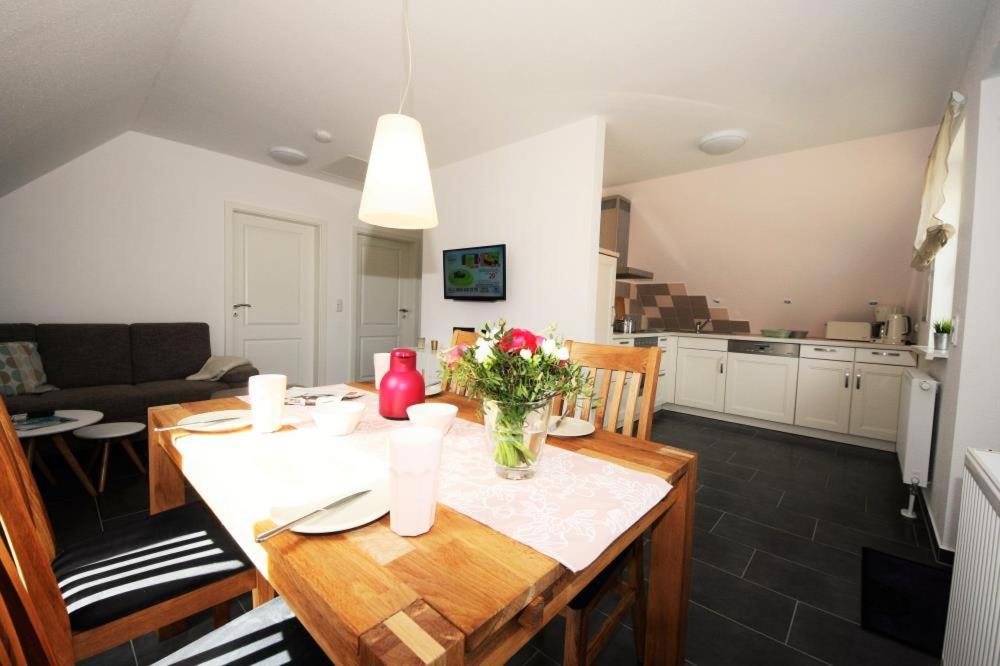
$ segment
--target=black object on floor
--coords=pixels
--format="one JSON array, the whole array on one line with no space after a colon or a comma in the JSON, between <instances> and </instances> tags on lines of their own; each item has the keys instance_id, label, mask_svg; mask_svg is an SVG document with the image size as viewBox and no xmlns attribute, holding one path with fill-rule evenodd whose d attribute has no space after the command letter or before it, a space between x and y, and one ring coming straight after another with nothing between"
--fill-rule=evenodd
<instances>
[{"instance_id":1,"label":"black object on floor","mask_svg":"<svg viewBox=\"0 0 1000 666\"><path fill-rule=\"evenodd\" d=\"M952 571L950 568L916 562L865 547L862 553L862 606L861 627L893 639L940 658L943 646Z\"/></svg>"}]
</instances>

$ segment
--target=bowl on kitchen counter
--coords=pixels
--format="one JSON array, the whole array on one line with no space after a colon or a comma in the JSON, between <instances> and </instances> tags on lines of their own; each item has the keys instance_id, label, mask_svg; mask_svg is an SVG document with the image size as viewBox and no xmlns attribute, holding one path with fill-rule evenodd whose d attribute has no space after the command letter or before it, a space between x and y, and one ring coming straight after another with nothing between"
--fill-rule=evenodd
<instances>
[{"instance_id":1,"label":"bowl on kitchen counter","mask_svg":"<svg viewBox=\"0 0 1000 666\"><path fill-rule=\"evenodd\" d=\"M765 337L780 338L787 338L791 337L792 331L785 329L761 329L761 335Z\"/></svg>"}]
</instances>

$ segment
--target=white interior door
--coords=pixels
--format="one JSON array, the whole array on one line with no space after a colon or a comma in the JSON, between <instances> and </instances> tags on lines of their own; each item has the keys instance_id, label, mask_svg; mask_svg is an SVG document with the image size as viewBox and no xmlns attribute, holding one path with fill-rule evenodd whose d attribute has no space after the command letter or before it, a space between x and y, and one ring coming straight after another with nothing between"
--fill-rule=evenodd
<instances>
[{"instance_id":1,"label":"white interior door","mask_svg":"<svg viewBox=\"0 0 1000 666\"><path fill-rule=\"evenodd\" d=\"M246 357L263 373L286 374L289 384L314 386L316 378L317 268L318 227L312 225L237 210L232 212L232 264L230 313L231 335L230 353Z\"/></svg>"},{"instance_id":2,"label":"white interior door","mask_svg":"<svg viewBox=\"0 0 1000 666\"><path fill-rule=\"evenodd\" d=\"M416 276L416 252L414 243L366 235L358 235L356 253L356 355L354 363L354 377L360 381L370 380L374 378L373 357L374 353L387 352L401 346L413 346L416 336L418 280Z\"/></svg>"}]
</instances>

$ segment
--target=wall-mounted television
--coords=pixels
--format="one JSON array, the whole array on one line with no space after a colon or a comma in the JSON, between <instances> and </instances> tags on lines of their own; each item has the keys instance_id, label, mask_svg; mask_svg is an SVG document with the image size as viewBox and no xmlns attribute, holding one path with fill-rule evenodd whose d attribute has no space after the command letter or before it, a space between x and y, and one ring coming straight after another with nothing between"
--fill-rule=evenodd
<instances>
[{"instance_id":1,"label":"wall-mounted television","mask_svg":"<svg viewBox=\"0 0 1000 666\"><path fill-rule=\"evenodd\" d=\"M497 301L506 299L506 244L446 250L443 252L444 299L466 300Z\"/></svg>"}]
</instances>

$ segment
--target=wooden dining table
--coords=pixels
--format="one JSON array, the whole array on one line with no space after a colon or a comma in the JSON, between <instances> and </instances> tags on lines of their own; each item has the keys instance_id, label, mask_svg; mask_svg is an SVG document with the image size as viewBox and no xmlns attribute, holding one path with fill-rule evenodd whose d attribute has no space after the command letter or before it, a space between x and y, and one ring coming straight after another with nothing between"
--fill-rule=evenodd
<instances>
[{"instance_id":1,"label":"wooden dining table","mask_svg":"<svg viewBox=\"0 0 1000 666\"><path fill-rule=\"evenodd\" d=\"M388 517L348 532L324 535L302 535L288 531L259 544L252 537L274 526L267 513L246 510L255 488L222 466L211 470L200 456L184 458L177 443L190 434L186 430L155 431L194 414L249 407L237 397L155 407L149 410L150 513L156 513L184 504L186 478L258 568L258 591L253 595L256 606L278 593L335 664L504 664L606 566L649 529L649 562L644 664L683 664L689 589L697 458L693 452L601 430L583 438L549 438L547 444L659 476L674 488L609 546L590 566L574 574L553 559L440 503L433 528L422 536L405 538L390 531ZM481 423L475 400L446 393L428 400L457 405L459 418ZM233 434L204 435L200 438L232 437L232 455L239 455L239 438L252 436L246 430ZM371 384L354 384L355 388L375 392Z\"/></svg>"}]
</instances>

